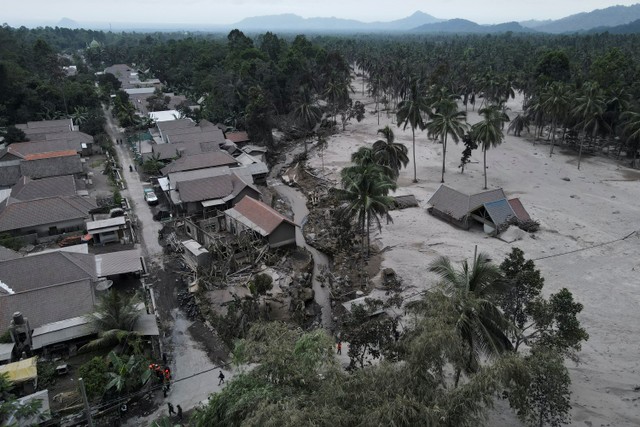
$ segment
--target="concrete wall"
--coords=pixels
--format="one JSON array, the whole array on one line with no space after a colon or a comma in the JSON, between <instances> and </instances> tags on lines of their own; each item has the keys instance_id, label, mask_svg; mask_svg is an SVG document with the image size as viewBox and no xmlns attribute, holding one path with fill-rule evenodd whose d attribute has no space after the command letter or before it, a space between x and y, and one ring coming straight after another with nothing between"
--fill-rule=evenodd
<instances>
[{"instance_id":1,"label":"concrete wall","mask_svg":"<svg viewBox=\"0 0 640 427\"><path fill-rule=\"evenodd\" d=\"M57 231L55 235L59 235L68 232L83 230L85 227L85 220L82 218L78 219L67 221L42 225L15 230L11 233L14 235L21 235L35 233L40 237L49 236L50 227L57 226Z\"/></svg>"}]
</instances>

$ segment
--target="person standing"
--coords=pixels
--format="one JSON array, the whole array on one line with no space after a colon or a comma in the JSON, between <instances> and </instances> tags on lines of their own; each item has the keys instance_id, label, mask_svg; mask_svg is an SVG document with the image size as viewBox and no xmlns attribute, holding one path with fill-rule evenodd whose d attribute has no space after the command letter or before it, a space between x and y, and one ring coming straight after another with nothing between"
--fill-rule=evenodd
<instances>
[{"instance_id":1,"label":"person standing","mask_svg":"<svg viewBox=\"0 0 640 427\"><path fill-rule=\"evenodd\" d=\"M177 414L176 413L173 406L170 402L167 402L169 412L169 416L173 415Z\"/></svg>"},{"instance_id":2,"label":"person standing","mask_svg":"<svg viewBox=\"0 0 640 427\"><path fill-rule=\"evenodd\" d=\"M218 377L219 379L219 384L218 384L219 386L224 383L225 379L225 377L222 371L221 370Z\"/></svg>"},{"instance_id":3,"label":"person standing","mask_svg":"<svg viewBox=\"0 0 640 427\"><path fill-rule=\"evenodd\" d=\"M176 406L177 410L177 416L180 421L182 421L183 415L182 409L180 405L178 405Z\"/></svg>"},{"instance_id":4,"label":"person standing","mask_svg":"<svg viewBox=\"0 0 640 427\"><path fill-rule=\"evenodd\" d=\"M337 346L337 354L340 355L341 355L342 345L341 341L338 341Z\"/></svg>"}]
</instances>

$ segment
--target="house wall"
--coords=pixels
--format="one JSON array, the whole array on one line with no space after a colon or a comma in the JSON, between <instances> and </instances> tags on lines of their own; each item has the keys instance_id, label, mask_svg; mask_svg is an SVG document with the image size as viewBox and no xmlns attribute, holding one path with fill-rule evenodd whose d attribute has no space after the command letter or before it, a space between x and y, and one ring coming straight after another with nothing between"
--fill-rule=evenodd
<instances>
[{"instance_id":1,"label":"house wall","mask_svg":"<svg viewBox=\"0 0 640 427\"><path fill-rule=\"evenodd\" d=\"M282 222L268 237L268 243L271 248L275 248L296 243L295 225L286 222Z\"/></svg>"},{"instance_id":2,"label":"house wall","mask_svg":"<svg viewBox=\"0 0 640 427\"><path fill-rule=\"evenodd\" d=\"M244 198L244 196L248 196L256 200L260 200L261 198L261 193L248 186L241 190L240 192L232 201L232 207L236 205L238 202Z\"/></svg>"},{"instance_id":3,"label":"house wall","mask_svg":"<svg viewBox=\"0 0 640 427\"><path fill-rule=\"evenodd\" d=\"M56 227L57 231L56 235L74 231L83 230L85 227L85 221L83 217L78 219L56 223L40 225L11 231L11 235L22 235L36 233L40 237L45 236L49 236L50 227Z\"/></svg>"},{"instance_id":4,"label":"house wall","mask_svg":"<svg viewBox=\"0 0 640 427\"><path fill-rule=\"evenodd\" d=\"M440 211L432 207L427 210L432 215L463 229L468 230L470 227L467 215L461 220L457 220L453 218L448 214Z\"/></svg>"}]
</instances>

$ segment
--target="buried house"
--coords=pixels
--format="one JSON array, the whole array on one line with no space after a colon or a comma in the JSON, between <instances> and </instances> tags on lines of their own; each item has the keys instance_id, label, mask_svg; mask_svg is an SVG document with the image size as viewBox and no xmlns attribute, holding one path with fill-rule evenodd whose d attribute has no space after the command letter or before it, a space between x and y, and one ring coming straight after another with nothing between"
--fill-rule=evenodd
<instances>
[{"instance_id":1,"label":"buried house","mask_svg":"<svg viewBox=\"0 0 640 427\"><path fill-rule=\"evenodd\" d=\"M483 225L486 233L496 233L500 226L506 224L513 219L523 220L530 219L528 214L522 205L519 199L508 200L504 192L501 188L468 195L442 184L428 202L432 206L427 209L430 214L464 229L469 229L475 221Z\"/></svg>"}]
</instances>

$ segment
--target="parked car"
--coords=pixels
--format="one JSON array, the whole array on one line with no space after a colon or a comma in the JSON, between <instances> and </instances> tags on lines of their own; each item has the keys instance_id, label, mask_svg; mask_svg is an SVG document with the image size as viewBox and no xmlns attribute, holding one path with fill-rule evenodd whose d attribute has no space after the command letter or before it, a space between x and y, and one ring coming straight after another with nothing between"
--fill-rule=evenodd
<instances>
[{"instance_id":1,"label":"parked car","mask_svg":"<svg viewBox=\"0 0 640 427\"><path fill-rule=\"evenodd\" d=\"M160 209L153 215L153 219L157 221L162 221L162 220L170 218L171 216L170 212L166 210Z\"/></svg>"},{"instance_id":2,"label":"parked car","mask_svg":"<svg viewBox=\"0 0 640 427\"><path fill-rule=\"evenodd\" d=\"M158 199L156 195L152 189L144 189L144 198L146 202L150 205L157 205L158 203Z\"/></svg>"}]
</instances>

